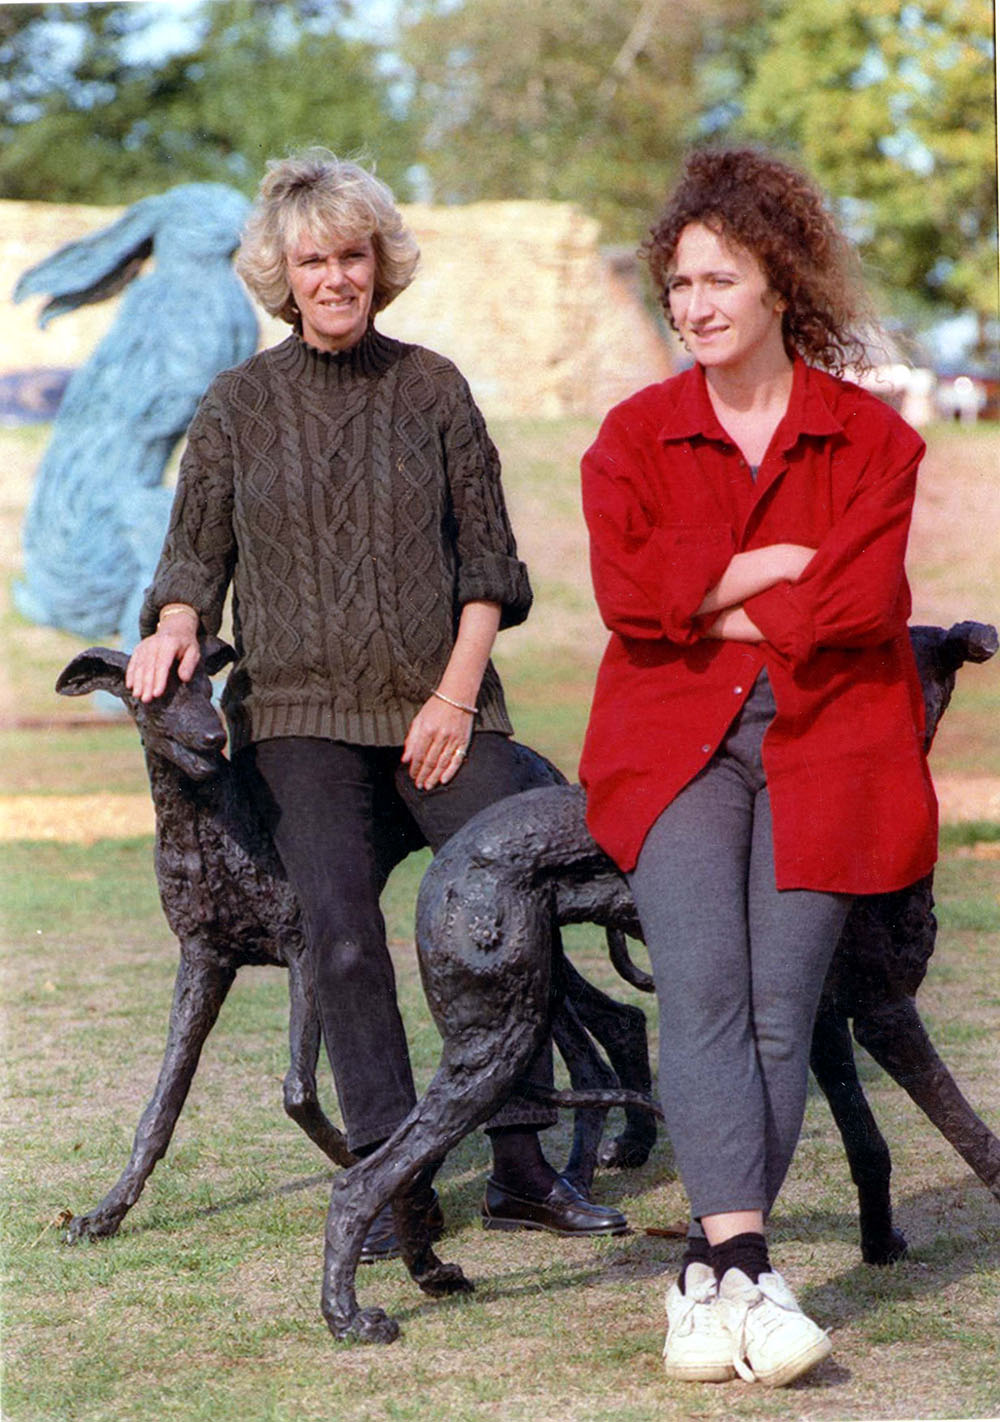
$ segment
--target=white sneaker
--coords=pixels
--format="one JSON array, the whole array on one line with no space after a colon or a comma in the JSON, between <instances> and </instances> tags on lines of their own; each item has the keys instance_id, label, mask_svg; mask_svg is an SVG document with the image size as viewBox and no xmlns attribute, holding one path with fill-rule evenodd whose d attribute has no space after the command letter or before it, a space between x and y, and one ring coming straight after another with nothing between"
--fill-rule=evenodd
<instances>
[{"instance_id":1,"label":"white sneaker","mask_svg":"<svg viewBox=\"0 0 1000 1422\"><path fill-rule=\"evenodd\" d=\"M685 1269L685 1291L683 1295L676 1281L665 1296L668 1327L663 1353L665 1371L668 1377L686 1381L723 1382L736 1377L731 1340L719 1316L716 1282L713 1269L704 1263L692 1260Z\"/></svg>"},{"instance_id":2,"label":"white sneaker","mask_svg":"<svg viewBox=\"0 0 1000 1422\"><path fill-rule=\"evenodd\" d=\"M720 1317L731 1338L731 1357L736 1371L747 1382L758 1381L769 1387L785 1386L831 1353L831 1344L827 1334L802 1312L791 1290L777 1271L762 1273L756 1286L740 1269L730 1268L724 1275L718 1289L718 1308Z\"/></svg>"}]
</instances>

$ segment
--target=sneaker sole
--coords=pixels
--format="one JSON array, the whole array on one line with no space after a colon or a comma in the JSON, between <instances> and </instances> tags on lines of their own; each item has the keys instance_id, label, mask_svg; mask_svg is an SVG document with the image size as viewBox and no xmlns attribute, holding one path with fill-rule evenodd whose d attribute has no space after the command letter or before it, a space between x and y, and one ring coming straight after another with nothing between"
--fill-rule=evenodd
<instances>
[{"instance_id":1,"label":"sneaker sole","mask_svg":"<svg viewBox=\"0 0 1000 1422\"><path fill-rule=\"evenodd\" d=\"M737 1376L736 1369L730 1364L720 1364L716 1365L706 1364L699 1365L693 1364L687 1366L665 1363L664 1370L667 1377L673 1380L688 1382L722 1383L734 1380Z\"/></svg>"},{"instance_id":2,"label":"sneaker sole","mask_svg":"<svg viewBox=\"0 0 1000 1422\"><path fill-rule=\"evenodd\" d=\"M832 1346L829 1337L824 1334L794 1359L789 1360L779 1368L768 1374L755 1373L756 1380L766 1387L773 1388L786 1386L807 1372L831 1354Z\"/></svg>"}]
</instances>

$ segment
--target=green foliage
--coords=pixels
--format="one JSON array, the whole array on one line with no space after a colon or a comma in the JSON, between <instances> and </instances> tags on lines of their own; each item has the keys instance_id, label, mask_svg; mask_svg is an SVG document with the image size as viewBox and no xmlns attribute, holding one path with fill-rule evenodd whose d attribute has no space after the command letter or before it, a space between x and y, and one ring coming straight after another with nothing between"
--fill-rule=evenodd
<instances>
[{"instance_id":1,"label":"green foliage","mask_svg":"<svg viewBox=\"0 0 1000 1422\"><path fill-rule=\"evenodd\" d=\"M993 24L990 0L923 0L901 7L893 0L770 0L751 79L743 92L743 130L752 137L792 150L837 198L851 200L847 214L865 255L886 288L909 291L944 307L978 312L983 323L996 315L996 139L993 88Z\"/></svg>"},{"instance_id":2,"label":"green foliage","mask_svg":"<svg viewBox=\"0 0 1000 1422\"><path fill-rule=\"evenodd\" d=\"M446 202L515 198L573 200L601 220L606 239L637 240L661 203L679 154L694 131L698 105L691 81L692 62L709 35L744 19L755 7L746 0L707 0L677 8L661 0L623 5L619 0L590 0L585 6L561 0L478 0L458 6L438 2L424 5L403 32L402 54L415 76L414 117L424 140L420 158L430 177L434 200Z\"/></svg>"},{"instance_id":3,"label":"green foliage","mask_svg":"<svg viewBox=\"0 0 1000 1422\"><path fill-rule=\"evenodd\" d=\"M346 7L318 6L310 0L208 0L193 18L191 47L158 63L127 57L152 14L147 7L124 4L26 7L26 16L8 19L0 38L0 76L7 101L0 131L0 197L93 202L125 202L183 181L224 181L252 192L267 159L316 141L340 152L378 157L380 174L402 189L409 160L409 129L395 110L374 47L339 33ZM81 49L59 69L49 54L55 38L71 34Z\"/></svg>"}]
</instances>

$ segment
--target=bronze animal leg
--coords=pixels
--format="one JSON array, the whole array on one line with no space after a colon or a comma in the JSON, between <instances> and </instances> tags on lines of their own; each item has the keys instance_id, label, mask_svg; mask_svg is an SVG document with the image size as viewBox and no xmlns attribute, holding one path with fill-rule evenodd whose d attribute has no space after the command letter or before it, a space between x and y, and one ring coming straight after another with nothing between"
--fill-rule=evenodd
<instances>
[{"instance_id":1,"label":"bronze animal leg","mask_svg":"<svg viewBox=\"0 0 1000 1422\"><path fill-rule=\"evenodd\" d=\"M907 997L880 1007L868 1015L854 1017L855 1038L893 1078L904 1088L999 1201L1000 1197L1000 1142L973 1110L935 1050L911 998Z\"/></svg>"},{"instance_id":2,"label":"bronze animal leg","mask_svg":"<svg viewBox=\"0 0 1000 1422\"><path fill-rule=\"evenodd\" d=\"M157 1161L165 1154L194 1076L204 1042L212 1028L235 977L235 968L222 964L211 951L202 957L196 945L185 945L176 977L165 1052L155 1090L139 1121L129 1162L114 1188L91 1210L70 1220L66 1242L114 1235L129 1209L134 1205Z\"/></svg>"},{"instance_id":3,"label":"bronze animal leg","mask_svg":"<svg viewBox=\"0 0 1000 1422\"><path fill-rule=\"evenodd\" d=\"M316 1078L316 1068L320 1050L321 1032L310 972L303 952L288 958L290 1018L289 1024L290 1063L283 1085L284 1110L335 1164L346 1167L354 1163L355 1157L348 1148L345 1136L330 1122L319 1103Z\"/></svg>"},{"instance_id":4,"label":"bronze animal leg","mask_svg":"<svg viewBox=\"0 0 1000 1422\"><path fill-rule=\"evenodd\" d=\"M890 1152L871 1111L859 1079L847 1020L832 1007L823 1007L818 1014L813 1034L810 1062L813 1073L826 1098L841 1136L858 1197L862 1256L866 1263L885 1266L904 1256L908 1244L902 1233L893 1227L890 1188L891 1166Z\"/></svg>"},{"instance_id":5,"label":"bronze animal leg","mask_svg":"<svg viewBox=\"0 0 1000 1422\"><path fill-rule=\"evenodd\" d=\"M565 991L585 1029L603 1048L620 1085L648 1097L652 1097L652 1075L649 1057L647 1024L645 1015L640 1008L613 999L584 978L566 959ZM656 1120L650 1112L630 1106L625 1108L626 1125L621 1134L605 1144L597 1158L604 1167L637 1168L645 1163L657 1138Z\"/></svg>"}]
</instances>

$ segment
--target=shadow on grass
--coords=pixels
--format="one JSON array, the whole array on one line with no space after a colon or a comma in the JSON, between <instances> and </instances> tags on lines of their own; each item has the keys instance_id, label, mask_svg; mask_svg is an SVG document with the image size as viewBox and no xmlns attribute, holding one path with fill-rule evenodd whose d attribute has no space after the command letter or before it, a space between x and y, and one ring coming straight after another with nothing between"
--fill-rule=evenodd
<instances>
[{"instance_id":1,"label":"shadow on grass","mask_svg":"<svg viewBox=\"0 0 1000 1422\"><path fill-rule=\"evenodd\" d=\"M861 1319L888 1301L901 1302L929 1296L980 1272L1000 1268L1000 1206L987 1187L972 1175L896 1198L893 1220L907 1237L910 1246L906 1257L885 1267L865 1264L858 1253L857 1263L821 1284L802 1289L801 1297L808 1310L839 1324ZM839 1239L859 1249L857 1217L852 1214L828 1212L803 1212L794 1221L786 1220L780 1234L789 1239Z\"/></svg>"}]
</instances>

